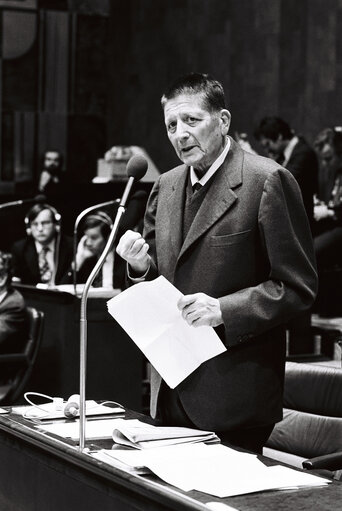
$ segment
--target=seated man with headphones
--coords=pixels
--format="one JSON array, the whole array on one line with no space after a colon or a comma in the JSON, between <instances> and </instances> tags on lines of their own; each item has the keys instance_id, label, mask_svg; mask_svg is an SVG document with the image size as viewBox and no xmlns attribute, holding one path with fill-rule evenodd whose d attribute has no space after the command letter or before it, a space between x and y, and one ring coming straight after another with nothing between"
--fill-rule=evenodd
<instances>
[{"instance_id":1,"label":"seated man with headphones","mask_svg":"<svg viewBox=\"0 0 342 511\"><path fill-rule=\"evenodd\" d=\"M72 239L60 233L60 227L61 216L51 205L39 203L33 206L28 212L25 218L27 237L14 243L12 247L14 279L24 284L44 284L48 286L57 285L64 282L72 261Z\"/></svg>"},{"instance_id":2,"label":"seated man with headphones","mask_svg":"<svg viewBox=\"0 0 342 511\"><path fill-rule=\"evenodd\" d=\"M76 260L77 282L82 283L86 282L87 278L94 267L102 252L106 244L112 228L112 220L104 211L99 211L89 215L85 218L83 226L83 235L77 247ZM100 271L93 282L93 287L105 287L114 288L114 250L108 254L108 255Z\"/></svg>"}]
</instances>

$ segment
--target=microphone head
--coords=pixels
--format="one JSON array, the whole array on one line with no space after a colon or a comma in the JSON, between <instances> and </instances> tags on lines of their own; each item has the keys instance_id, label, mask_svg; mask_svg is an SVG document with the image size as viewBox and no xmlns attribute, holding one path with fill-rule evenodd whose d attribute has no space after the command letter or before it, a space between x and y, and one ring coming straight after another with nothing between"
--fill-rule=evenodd
<instances>
[{"instance_id":1,"label":"microphone head","mask_svg":"<svg viewBox=\"0 0 342 511\"><path fill-rule=\"evenodd\" d=\"M137 180L139 180L145 175L147 171L148 163L146 159L143 156L139 155L133 155L135 156L131 157L127 164L127 165L126 169L128 177L132 177Z\"/></svg>"}]
</instances>

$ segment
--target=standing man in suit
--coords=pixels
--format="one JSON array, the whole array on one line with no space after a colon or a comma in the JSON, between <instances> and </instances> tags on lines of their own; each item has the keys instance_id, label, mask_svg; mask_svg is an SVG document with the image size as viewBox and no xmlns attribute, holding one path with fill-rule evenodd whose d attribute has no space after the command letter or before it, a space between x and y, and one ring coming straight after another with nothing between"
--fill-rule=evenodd
<instances>
[{"instance_id":1,"label":"standing man in suit","mask_svg":"<svg viewBox=\"0 0 342 511\"><path fill-rule=\"evenodd\" d=\"M301 190L304 204L310 222L311 228L313 225L313 214L314 196L318 190L318 162L316 154L303 137L295 135L288 124L283 119L276 117L265 117L261 121L254 134L257 139L264 148L269 156L291 172L296 179Z\"/></svg>"},{"instance_id":2,"label":"standing man in suit","mask_svg":"<svg viewBox=\"0 0 342 511\"><path fill-rule=\"evenodd\" d=\"M61 234L60 229L60 215L51 205L40 203L33 206L27 214L25 221L27 233L27 237L14 243L12 249L14 272L14 278L24 284L34 285L41 283L48 285L48 286L62 283L71 265L73 252L72 245L72 239Z\"/></svg>"},{"instance_id":3,"label":"standing man in suit","mask_svg":"<svg viewBox=\"0 0 342 511\"><path fill-rule=\"evenodd\" d=\"M164 424L188 426L215 431L226 442L260 453L276 422L281 420L285 356L285 322L310 306L316 294L317 280L310 229L297 183L291 173L272 160L244 152L228 135L231 116L225 105L224 92L221 84L207 75L194 73L178 79L163 95L162 104L168 137L183 164L160 176L151 193L146 210L143 236L128 230L119 241L117 252L128 262L128 276L133 282L163 275L184 294L177 305L184 319L195 328L205 325L214 327L227 347L226 352L204 363L172 391L153 368L151 376L151 416L160 418Z\"/></svg>"}]
</instances>

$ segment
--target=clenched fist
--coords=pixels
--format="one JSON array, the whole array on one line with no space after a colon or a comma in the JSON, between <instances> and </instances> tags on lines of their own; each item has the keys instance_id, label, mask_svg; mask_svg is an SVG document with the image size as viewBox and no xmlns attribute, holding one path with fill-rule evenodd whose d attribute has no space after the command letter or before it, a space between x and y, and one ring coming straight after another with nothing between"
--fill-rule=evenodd
<instances>
[{"instance_id":1,"label":"clenched fist","mask_svg":"<svg viewBox=\"0 0 342 511\"><path fill-rule=\"evenodd\" d=\"M128 229L120 239L118 244L116 248L116 252L125 260L136 273L145 273L148 269L150 265L150 257L148 253L149 247L140 233Z\"/></svg>"}]
</instances>

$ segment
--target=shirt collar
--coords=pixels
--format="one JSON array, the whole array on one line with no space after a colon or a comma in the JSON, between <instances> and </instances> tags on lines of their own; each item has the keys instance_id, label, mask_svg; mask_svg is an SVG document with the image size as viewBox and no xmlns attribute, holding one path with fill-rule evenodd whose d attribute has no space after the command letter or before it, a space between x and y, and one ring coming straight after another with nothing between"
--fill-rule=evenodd
<instances>
[{"instance_id":1,"label":"shirt collar","mask_svg":"<svg viewBox=\"0 0 342 511\"><path fill-rule=\"evenodd\" d=\"M0 303L2 303L6 296L8 292L7 289L1 293L0 294Z\"/></svg>"},{"instance_id":2,"label":"shirt collar","mask_svg":"<svg viewBox=\"0 0 342 511\"><path fill-rule=\"evenodd\" d=\"M35 245L37 253L38 253L39 255L43 248L43 245L39 242L35 240ZM47 246L51 252L54 252L55 248L55 240L53 239ZM45 244L44 246L46 246Z\"/></svg>"},{"instance_id":3,"label":"shirt collar","mask_svg":"<svg viewBox=\"0 0 342 511\"><path fill-rule=\"evenodd\" d=\"M223 163L227 155L230 148L230 140L227 136L227 142L223 150L218 157L209 168L202 178L198 179L193 167L190 167L190 174L191 184L193 187L195 183L199 182L203 187Z\"/></svg>"},{"instance_id":4,"label":"shirt collar","mask_svg":"<svg viewBox=\"0 0 342 511\"><path fill-rule=\"evenodd\" d=\"M292 154L293 150L295 146L298 142L299 140L297 136L294 136L290 141L286 147L283 152L284 154L284 161L282 164L284 167L287 164Z\"/></svg>"}]
</instances>

